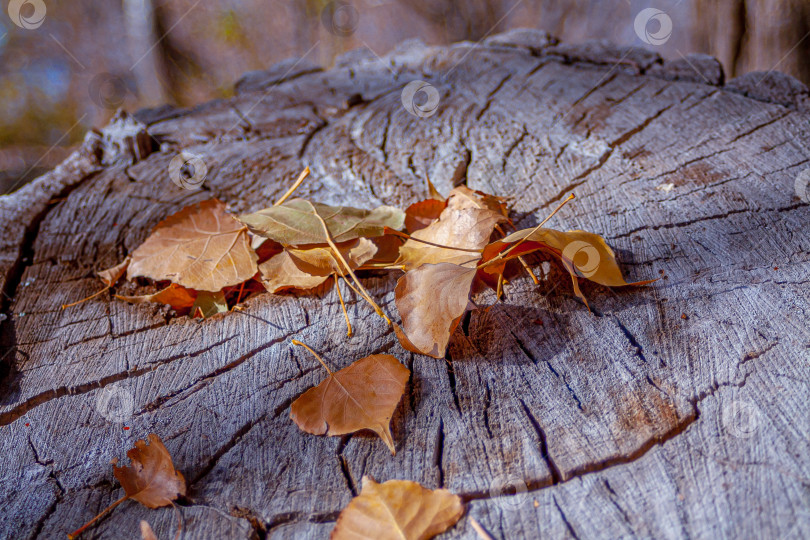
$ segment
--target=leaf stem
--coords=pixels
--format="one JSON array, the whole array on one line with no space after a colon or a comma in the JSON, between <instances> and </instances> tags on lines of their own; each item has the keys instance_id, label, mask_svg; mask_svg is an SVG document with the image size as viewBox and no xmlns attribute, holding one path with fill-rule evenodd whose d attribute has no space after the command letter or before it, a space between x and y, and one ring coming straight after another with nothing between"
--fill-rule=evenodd
<instances>
[{"instance_id":1,"label":"leaf stem","mask_svg":"<svg viewBox=\"0 0 810 540\"><path fill-rule=\"evenodd\" d=\"M412 236L402 232L392 229L386 228L385 233L390 234L435 247L446 249L456 250L461 251L473 253L482 253L483 250L479 249L464 248L444 245L435 243L428 241L416 238Z\"/></svg>"},{"instance_id":2,"label":"leaf stem","mask_svg":"<svg viewBox=\"0 0 810 540\"><path fill-rule=\"evenodd\" d=\"M296 181L294 183L280 199L274 203L274 207L280 205L288 199L293 193L301 184L305 178L309 175L310 171L308 165L300 174Z\"/></svg>"},{"instance_id":3,"label":"leaf stem","mask_svg":"<svg viewBox=\"0 0 810 540\"><path fill-rule=\"evenodd\" d=\"M128 499L128 495L124 495L123 497L114 502L102 511L92 519L88 522L72 533L68 534L68 540L74 540L84 531L89 527L96 522L102 517L112 510L121 503Z\"/></svg>"},{"instance_id":4,"label":"leaf stem","mask_svg":"<svg viewBox=\"0 0 810 540\"><path fill-rule=\"evenodd\" d=\"M111 288L109 285L99 291L83 299L67 304L62 305L60 309L64 309L80 304L100 295Z\"/></svg>"},{"instance_id":5,"label":"leaf stem","mask_svg":"<svg viewBox=\"0 0 810 540\"><path fill-rule=\"evenodd\" d=\"M347 326L347 337L352 337L353 332L350 320L343 298L340 288L339 283L339 277L337 273L333 274L335 285L346 322Z\"/></svg>"},{"instance_id":6,"label":"leaf stem","mask_svg":"<svg viewBox=\"0 0 810 540\"><path fill-rule=\"evenodd\" d=\"M307 345L295 339L291 339L291 344L301 346L305 348L317 359L330 375L332 375L332 372L322 358L312 349Z\"/></svg>"}]
</instances>

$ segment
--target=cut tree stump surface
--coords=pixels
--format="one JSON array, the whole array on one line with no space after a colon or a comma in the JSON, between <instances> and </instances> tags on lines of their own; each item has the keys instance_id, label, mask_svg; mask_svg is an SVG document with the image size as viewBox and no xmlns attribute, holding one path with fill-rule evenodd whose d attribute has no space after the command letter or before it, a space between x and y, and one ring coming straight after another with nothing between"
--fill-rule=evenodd
<instances>
[{"instance_id":1,"label":"cut tree stump surface","mask_svg":"<svg viewBox=\"0 0 810 540\"><path fill-rule=\"evenodd\" d=\"M538 31L514 31L474 43L432 48L409 41L380 60L371 51L354 51L325 71L301 59L249 74L237 83L235 97L182 111L168 107L135 114L155 141L144 140L136 122L122 114L56 169L0 202L3 366L0 401L0 538L61 538L122 494L109 462L152 431L162 438L189 484L189 501L183 502L184 538L327 538L339 512L359 490L362 477L411 480L459 493L468 504L465 517L440 538L475 538L471 516L496 538L798 538L810 536L810 205L797 194L795 178L810 162L808 88L778 73L748 75L725 84L718 62L704 55L666 63L649 51L600 43L565 45ZM425 197L424 174L445 194L457 183L511 198L517 227L534 226L571 191L577 198L549 222L553 228L596 231L613 246L629 281L661 278L650 287L613 289L583 283L592 311L576 300L562 268L538 262L539 287L524 276L509 283L503 302L471 313L453 335L446 361L407 353L379 317L355 297L348 303L357 335L347 340L336 291L322 287L312 294L256 295L242 309L201 321L173 315L159 305L130 305L105 294L65 311L59 307L100 290L93 271L117 264L143 241L156 223L185 206L216 195L235 212L257 211L279 198L306 164L313 170L296 195L330 204L403 206ZM301 432L289 418L290 402L326 375L306 351L289 345L291 337L306 342L338 369L367 354L392 353L413 371L392 423L396 457L372 434L320 438ZM150 510L128 500L87 533L85 538L138 538L138 520L148 520L160 538L174 538L177 522L173 508ZM202 190L183 190L169 179L169 162L182 148L203 158L209 170ZM417 79L429 82L441 95L437 113L424 119L406 112L400 99L404 84ZM132 415L119 421L102 416L103 396L114 390L132 396ZM380 273L363 280L384 307L394 313L394 276Z\"/></svg>"}]
</instances>

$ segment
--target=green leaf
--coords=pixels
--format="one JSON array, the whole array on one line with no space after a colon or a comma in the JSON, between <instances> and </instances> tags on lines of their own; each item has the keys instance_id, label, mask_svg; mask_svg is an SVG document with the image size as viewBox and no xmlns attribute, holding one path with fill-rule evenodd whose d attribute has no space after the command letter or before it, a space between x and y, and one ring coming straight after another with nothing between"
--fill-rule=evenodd
<instances>
[{"instance_id":1,"label":"green leaf","mask_svg":"<svg viewBox=\"0 0 810 540\"><path fill-rule=\"evenodd\" d=\"M228 311L228 305L224 293L221 291L215 292L199 291L192 309L192 317L201 312L203 318L207 318L216 314Z\"/></svg>"},{"instance_id":2,"label":"green leaf","mask_svg":"<svg viewBox=\"0 0 810 540\"><path fill-rule=\"evenodd\" d=\"M382 206L372 210L367 210L348 207L335 207L300 199L293 199L283 204L265 209L255 213L241 216L237 218L244 223L255 233L285 245L299 245L325 243L327 239L318 215L325 222L334 242L338 243L362 237L375 237L384 235L384 228L401 229L404 223L405 215L403 211L394 207Z\"/></svg>"}]
</instances>

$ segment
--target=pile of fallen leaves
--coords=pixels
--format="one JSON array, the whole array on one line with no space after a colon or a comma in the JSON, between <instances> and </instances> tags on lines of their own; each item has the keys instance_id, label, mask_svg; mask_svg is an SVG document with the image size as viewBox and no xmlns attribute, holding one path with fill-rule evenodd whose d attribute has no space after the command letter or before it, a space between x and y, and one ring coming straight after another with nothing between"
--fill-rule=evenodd
<instances>
[{"instance_id":1,"label":"pile of fallen leaves","mask_svg":"<svg viewBox=\"0 0 810 540\"><path fill-rule=\"evenodd\" d=\"M564 232L542 227L564 203L538 226L505 234L511 223L504 199L459 185L445 199L427 182L431 197L402 210L385 205L371 210L332 206L288 197L309 173L306 169L286 194L273 206L248 215L232 216L221 201L214 199L186 207L158 224L147 239L119 265L98 273L107 291L121 279L149 279L158 290L139 296L115 296L130 302L159 302L181 313L204 318L233 309L251 294L314 289L331 279L337 289L350 337L353 331L340 287L340 280L391 326L404 349L443 359L451 336L465 313L477 307L470 299L476 286L491 287L500 299L505 283L521 270L538 282L525 256L539 251L557 259L572 277L574 292L585 302L577 282L580 277L607 286L638 285L624 281L613 252L600 235L577 230ZM389 428L391 419L404 391L411 372L392 355L380 354L365 357L334 373L310 347L294 339L292 344L305 346L326 369L328 378L293 401L290 416L302 431L318 435L342 435L365 429L375 432L395 454L395 444ZM463 513L460 499L444 490L431 491L413 482L394 480L380 484L365 478L362 493L341 513L332 536L336 538L429 538L453 525ZM140 440L128 454L135 465L113 471L127 494L109 508L131 497L151 508L164 506L185 493L184 477L175 470L168 452L156 435L150 435L150 446ZM395 289L395 303L402 323L394 323L359 280L357 274L366 270L402 272Z\"/></svg>"}]
</instances>

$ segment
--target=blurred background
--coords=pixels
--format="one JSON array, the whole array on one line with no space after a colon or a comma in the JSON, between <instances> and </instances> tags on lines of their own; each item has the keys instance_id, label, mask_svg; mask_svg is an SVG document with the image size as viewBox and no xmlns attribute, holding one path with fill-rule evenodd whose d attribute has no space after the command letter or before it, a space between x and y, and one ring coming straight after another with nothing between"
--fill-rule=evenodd
<instances>
[{"instance_id":1,"label":"blurred background","mask_svg":"<svg viewBox=\"0 0 810 540\"><path fill-rule=\"evenodd\" d=\"M810 72L810 0L673 0L669 1L599 0L248 0L2 0L7 13L0 13L0 193L7 193L60 163L89 128L103 126L118 106L131 110L167 103L186 107L231 94L234 82L246 71L262 69L289 57L302 57L328 67L340 53L363 46L382 56L403 39L418 38L431 45L481 38L516 27L542 28L569 44L604 38L618 44L648 47L670 60L692 53L707 53L721 60L728 79L750 71L780 70L808 83ZM640 13L650 7L665 13L665 18L649 17L644 35L633 26Z\"/></svg>"}]
</instances>

